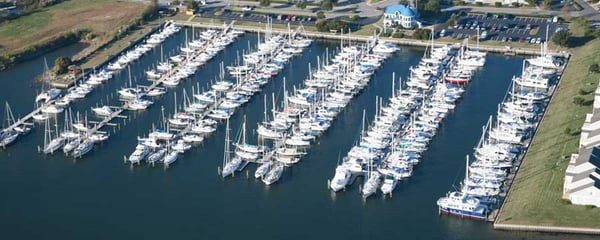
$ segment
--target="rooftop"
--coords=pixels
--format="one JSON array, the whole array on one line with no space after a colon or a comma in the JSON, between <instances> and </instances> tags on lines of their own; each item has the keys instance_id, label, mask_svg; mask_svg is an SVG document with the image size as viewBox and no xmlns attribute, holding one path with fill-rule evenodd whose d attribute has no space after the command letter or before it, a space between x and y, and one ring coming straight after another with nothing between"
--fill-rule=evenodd
<instances>
[{"instance_id":1,"label":"rooftop","mask_svg":"<svg viewBox=\"0 0 600 240\"><path fill-rule=\"evenodd\" d=\"M403 5L402 4L398 5L392 5L387 7L385 11L385 14L393 14L397 12L400 12L401 15L406 16L410 16L415 17L416 15L416 10L407 5Z\"/></svg>"}]
</instances>

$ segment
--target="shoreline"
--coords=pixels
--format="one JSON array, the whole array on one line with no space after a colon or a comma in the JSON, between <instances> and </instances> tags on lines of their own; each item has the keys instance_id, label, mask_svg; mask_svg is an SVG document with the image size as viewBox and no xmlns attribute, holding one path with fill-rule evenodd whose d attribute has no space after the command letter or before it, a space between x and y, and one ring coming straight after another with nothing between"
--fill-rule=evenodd
<instances>
[{"instance_id":1,"label":"shoreline","mask_svg":"<svg viewBox=\"0 0 600 240\"><path fill-rule=\"evenodd\" d=\"M550 233L571 234L575 234L596 235L600 235L600 229L596 228L588 228L566 227L552 226L532 225L510 224L498 224L494 223L493 230L512 231L518 231L537 232Z\"/></svg>"},{"instance_id":2,"label":"shoreline","mask_svg":"<svg viewBox=\"0 0 600 240\"><path fill-rule=\"evenodd\" d=\"M512 48L492 46L480 43L479 48L480 50L493 53L498 53L506 55L515 55L536 56L540 54L539 49L530 49ZM372 39L372 36L367 36L354 34L349 36L345 35L333 34L324 32L304 31L305 34L310 37L318 39L331 39L333 40L348 39L359 41L368 41ZM431 45L431 41L427 41L412 39L385 38L384 40L387 42L393 43L405 46L411 46L426 47ZM175 20L175 23L182 26L190 27L217 28L222 29L226 27L219 24L211 24L199 22ZM266 30L260 27L246 26L241 26L233 24L231 27L233 29L254 32L265 32ZM435 41L434 46L441 46L450 45L454 48L458 48L461 44L459 43L444 41ZM571 53L564 51L549 51L548 55L558 56L568 58ZM287 31L274 28L270 30L274 33L287 34Z\"/></svg>"}]
</instances>

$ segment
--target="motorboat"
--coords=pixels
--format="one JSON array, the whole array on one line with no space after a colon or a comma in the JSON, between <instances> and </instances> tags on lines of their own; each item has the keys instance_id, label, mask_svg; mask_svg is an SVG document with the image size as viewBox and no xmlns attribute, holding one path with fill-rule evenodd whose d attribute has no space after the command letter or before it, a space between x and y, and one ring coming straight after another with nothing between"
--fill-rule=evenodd
<instances>
[{"instance_id":1,"label":"motorboat","mask_svg":"<svg viewBox=\"0 0 600 240\"><path fill-rule=\"evenodd\" d=\"M103 106L101 107L91 108L92 111L96 114L100 116L108 116L112 115L114 111L108 106Z\"/></svg>"},{"instance_id":2,"label":"motorboat","mask_svg":"<svg viewBox=\"0 0 600 240\"><path fill-rule=\"evenodd\" d=\"M37 102L44 101L42 102L47 103L52 100L53 100L59 96L61 92L61 89L51 88L37 95L35 101Z\"/></svg>"},{"instance_id":3,"label":"motorboat","mask_svg":"<svg viewBox=\"0 0 600 240\"><path fill-rule=\"evenodd\" d=\"M336 167L335 174L333 178L330 182L329 186L332 191L336 192L342 189L344 189L349 182L351 178L352 174L351 173L345 165L340 165Z\"/></svg>"},{"instance_id":4,"label":"motorboat","mask_svg":"<svg viewBox=\"0 0 600 240\"><path fill-rule=\"evenodd\" d=\"M147 146L143 144L138 144L135 149L133 153L129 156L127 160L132 164L139 164L144 158L150 154L150 148Z\"/></svg>"}]
</instances>

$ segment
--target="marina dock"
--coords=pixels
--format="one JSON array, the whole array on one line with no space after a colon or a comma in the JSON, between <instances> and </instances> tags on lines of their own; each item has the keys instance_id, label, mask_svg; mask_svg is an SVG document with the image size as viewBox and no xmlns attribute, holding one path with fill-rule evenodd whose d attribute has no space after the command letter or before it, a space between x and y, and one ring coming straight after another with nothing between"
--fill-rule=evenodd
<instances>
[{"instance_id":1,"label":"marina dock","mask_svg":"<svg viewBox=\"0 0 600 240\"><path fill-rule=\"evenodd\" d=\"M86 131L86 137L92 136L102 128L108 125L114 125L110 122L116 118L127 118L121 114L130 109L129 107L136 98L130 99L124 101L123 105L118 107L112 105L111 109L116 109L116 111L105 117L99 122L95 122L94 126ZM7 130L11 131L17 127L24 125L33 126L32 120L34 115L41 113L44 108L55 103L58 98L56 98L41 105L23 117L18 119L11 125L6 128ZM144 86L146 91L141 91L137 96L138 99L146 96L147 92L157 88L168 78L178 71L183 65L177 65L164 74L158 79L152 82L151 86ZM192 55L192 57L196 57L206 51L206 49L212 44L209 44L195 51ZM220 34L224 34L231 26L224 26L224 31ZM209 42L213 43L216 39L213 39ZM106 63L101 64L106 66ZM79 82L81 79L77 79Z\"/></svg>"}]
</instances>

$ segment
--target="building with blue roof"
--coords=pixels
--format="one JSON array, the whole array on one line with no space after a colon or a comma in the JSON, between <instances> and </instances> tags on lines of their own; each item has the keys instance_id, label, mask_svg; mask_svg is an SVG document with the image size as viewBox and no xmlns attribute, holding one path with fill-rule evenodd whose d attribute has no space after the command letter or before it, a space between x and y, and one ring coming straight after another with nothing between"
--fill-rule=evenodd
<instances>
[{"instance_id":1,"label":"building with blue roof","mask_svg":"<svg viewBox=\"0 0 600 240\"><path fill-rule=\"evenodd\" d=\"M392 5L387 7L384 13L384 24L387 26L399 25L405 28L414 28L422 26L418 19L418 10L407 5L399 5Z\"/></svg>"}]
</instances>

